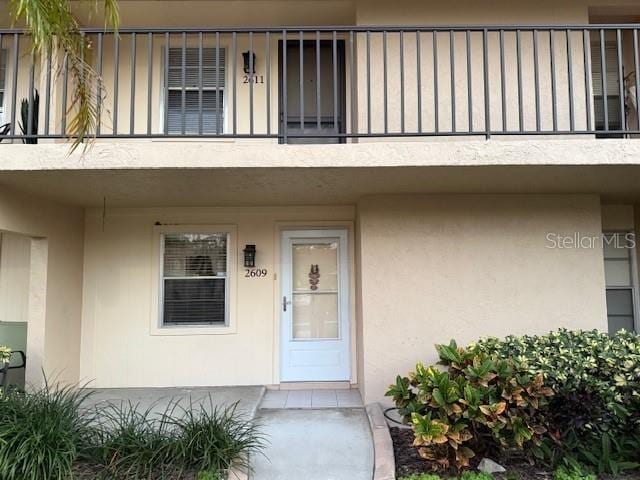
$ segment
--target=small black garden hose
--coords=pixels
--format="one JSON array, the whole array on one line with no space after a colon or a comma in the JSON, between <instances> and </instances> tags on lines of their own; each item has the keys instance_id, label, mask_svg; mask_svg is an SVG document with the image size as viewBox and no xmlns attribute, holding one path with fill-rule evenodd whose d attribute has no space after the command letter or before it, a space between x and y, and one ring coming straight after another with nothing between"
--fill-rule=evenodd
<instances>
[{"instance_id":1,"label":"small black garden hose","mask_svg":"<svg viewBox=\"0 0 640 480\"><path fill-rule=\"evenodd\" d=\"M395 419L390 417L388 414L388 412L393 410L397 411L399 409L395 407L390 407L386 409L383 412L384 417L389 421L390 421L399 425L405 425L406 427L406 424Z\"/></svg>"}]
</instances>

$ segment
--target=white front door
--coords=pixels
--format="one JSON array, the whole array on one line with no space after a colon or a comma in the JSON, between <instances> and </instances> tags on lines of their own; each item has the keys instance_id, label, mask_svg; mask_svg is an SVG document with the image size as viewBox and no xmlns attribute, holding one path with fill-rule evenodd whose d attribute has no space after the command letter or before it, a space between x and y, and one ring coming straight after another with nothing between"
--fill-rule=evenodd
<instances>
[{"instance_id":1,"label":"white front door","mask_svg":"<svg viewBox=\"0 0 640 480\"><path fill-rule=\"evenodd\" d=\"M281 381L339 381L350 380L350 371L348 247L346 230L298 230L282 232L281 305Z\"/></svg>"}]
</instances>

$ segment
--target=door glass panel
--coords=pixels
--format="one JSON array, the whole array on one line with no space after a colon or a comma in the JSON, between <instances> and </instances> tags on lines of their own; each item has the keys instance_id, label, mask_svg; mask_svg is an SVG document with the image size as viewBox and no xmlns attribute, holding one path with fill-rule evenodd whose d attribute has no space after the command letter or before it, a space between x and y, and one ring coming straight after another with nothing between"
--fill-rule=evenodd
<instances>
[{"instance_id":1,"label":"door glass panel","mask_svg":"<svg viewBox=\"0 0 640 480\"><path fill-rule=\"evenodd\" d=\"M293 244L293 287L294 291L336 291L338 283L337 280L337 242L327 242L329 243L297 244ZM318 274L317 282L314 290L310 276L312 265L317 266Z\"/></svg>"},{"instance_id":2,"label":"door glass panel","mask_svg":"<svg viewBox=\"0 0 640 480\"><path fill-rule=\"evenodd\" d=\"M292 322L292 339L339 339L338 280L338 241L326 241L315 243L293 243L292 250L293 289Z\"/></svg>"},{"instance_id":3,"label":"door glass panel","mask_svg":"<svg viewBox=\"0 0 640 480\"><path fill-rule=\"evenodd\" d=\"M306 294L294 293L293 300L293 339L338 339L338 297L337 293L310 293Z\"/></svg>"}]
</instances>

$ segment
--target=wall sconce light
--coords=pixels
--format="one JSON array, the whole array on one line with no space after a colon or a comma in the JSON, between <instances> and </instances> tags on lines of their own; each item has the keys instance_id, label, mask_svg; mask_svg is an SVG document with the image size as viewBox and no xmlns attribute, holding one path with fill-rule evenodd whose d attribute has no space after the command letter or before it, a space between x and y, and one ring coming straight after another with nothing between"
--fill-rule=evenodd
<instances>
[{"instance_id":1,"label":"wall sconce light","mask_svg":"<svg viewBox=\"0 0 640 480\"><path fill-rule=\"evenodd\" d=\"M247 51L242 53L243 57L244 69L244 73L250 75L251 75L255 72L256 68L256 54L254 53L252 54L253 56L253 63L251 66L251 51ZM253 66L253 72L251 68Z\"/></svg>"},{"instance_id":2,"label":"wall sconce light","mask_svg":"<svg viewBox=\"0 0 640 480\"><path fill-rule=\"evenodd\" d=\"M256 250L256 246L254 245L247 244L243 250L244 256L244 268L255 268Z\"/></svg>"}]
</instances>

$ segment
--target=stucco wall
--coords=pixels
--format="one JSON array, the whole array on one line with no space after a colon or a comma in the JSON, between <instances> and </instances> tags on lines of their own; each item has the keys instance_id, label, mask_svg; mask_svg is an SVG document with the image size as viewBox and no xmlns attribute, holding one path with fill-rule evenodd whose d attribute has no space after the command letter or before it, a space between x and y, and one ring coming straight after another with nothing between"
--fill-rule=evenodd
<instances>
[{"instance_id":1,"label":"stucco wall","mask_svg":"<svg viewBox=\"0 0 640 480\"><path fill-rule=\"evenodd\" d=\"M278 270L280 229L286 227L329 227L337 225L350 229L354 216L354 207L333 207L108 209L103 223L101 210L88 210L86 218L84 296L82 330L81 378L98 387L173 386L260 384L279 383L279 323L280 311ZM169 335L153 331L156 324L154 300L158 283L157 268L159 257L154 226L157 221L165 225L231 225L235 233L231 240L234 244L237 275L230 279L231 297L236 299L230 308L232 330L223 334L203 333L194 328L191 334ZM267 278L246 278L240 261L244 244L255 244L257 248L256 267L268 270ZM355 381L355 348L352 348L352 377ZM352 333L356 320L352 320Z\"/></svg>"},{"instance_id":2,"label":"stucco wall","mask_svg":"<svg viewBox=\"0 0 640 480\"><path fill-rule=\"evenodd\" d=\"M31 268L29 282L29 296L27 310L28 333L27 346L28 362L27 381L31 383L42 381L41 367L50 378L65 382L77 382L79 377L80 329L83 249L84 213L82 209L63 206L50 201L24 195L2 188L0 192L0 230L21 234L32 238L30 257Z\"/></svg>"},{"instance_id":3,"label":"stucco wall","mask_svg":"<svg viewBox=\"0 0 640 480\"><path fill-rule=\"evenodd\" d=\"M431 362L436 359L433 345L455 338L461 345L485 335L504 336L510 334L541 333L561 327L606 329L606 315L602 249L567 249L548 248L547 233L597 235L601 232L600 206L598 196L537 196L533 195L475 196L416 196L366 197L358 205L358 219L362 298L363 391L366 402L383 400L383 393L398 373L406 374L418 361Z\"/></svg>"}]
</instances>

